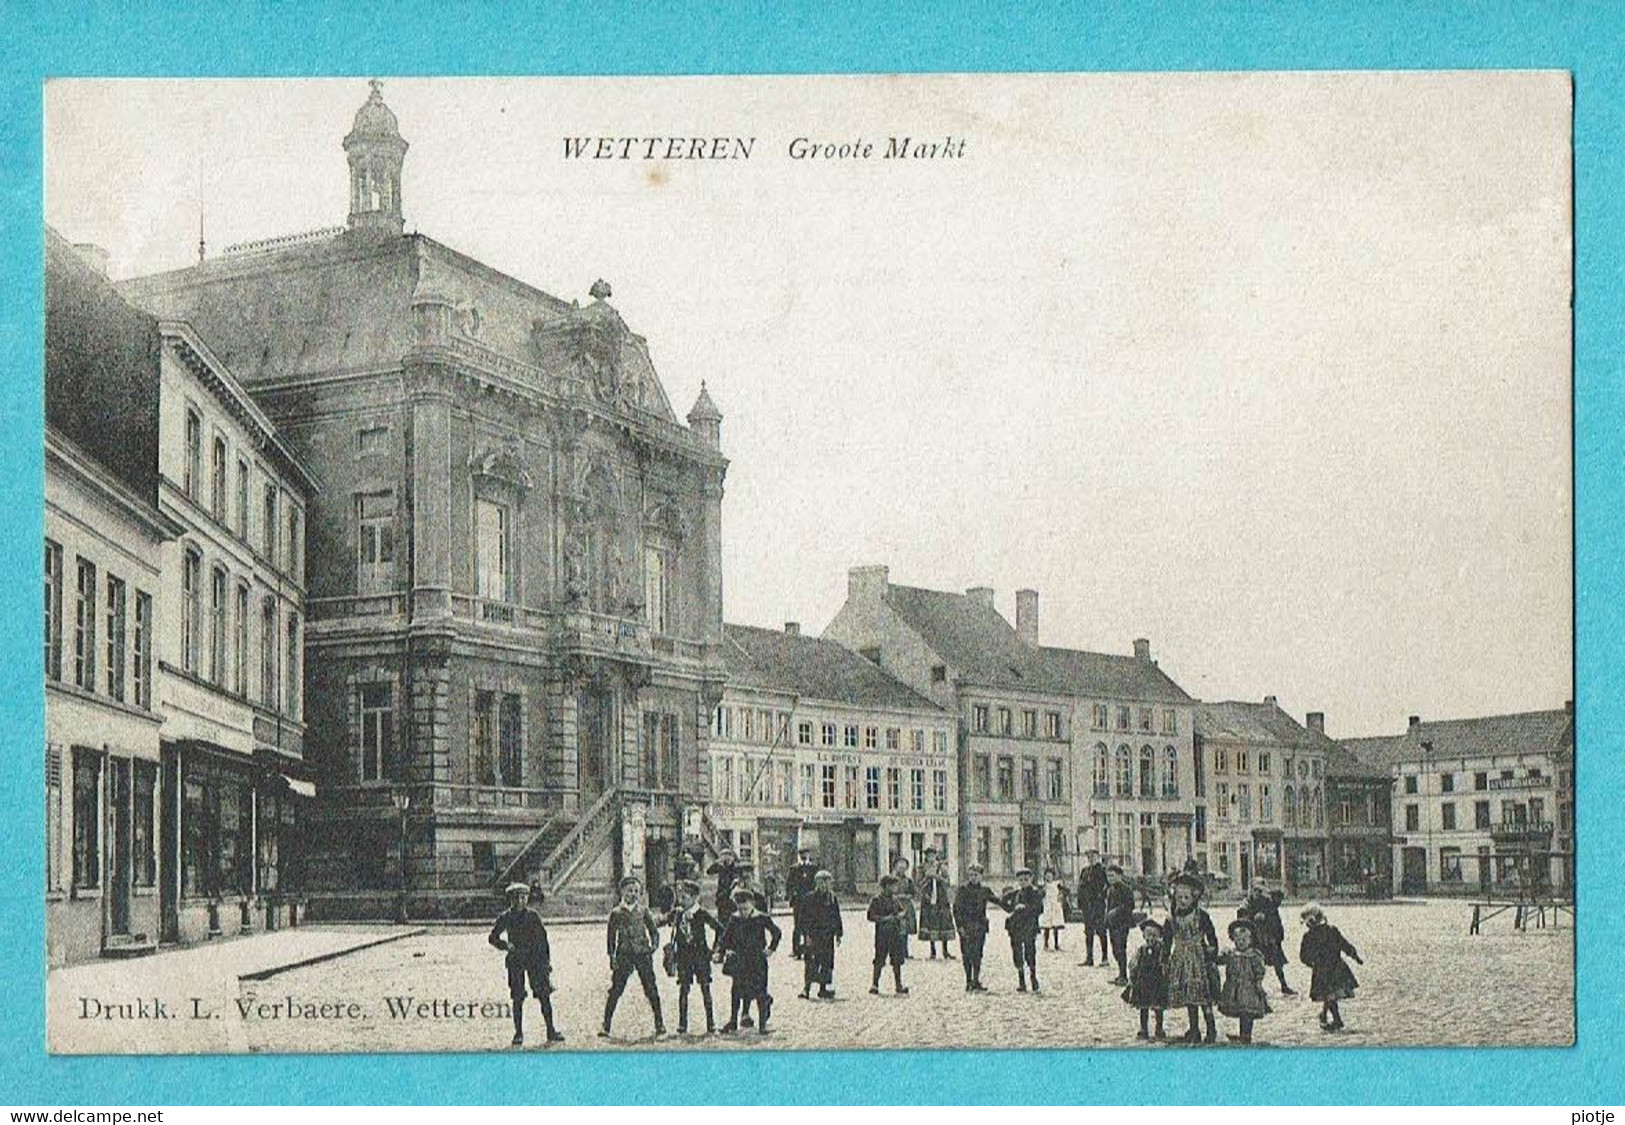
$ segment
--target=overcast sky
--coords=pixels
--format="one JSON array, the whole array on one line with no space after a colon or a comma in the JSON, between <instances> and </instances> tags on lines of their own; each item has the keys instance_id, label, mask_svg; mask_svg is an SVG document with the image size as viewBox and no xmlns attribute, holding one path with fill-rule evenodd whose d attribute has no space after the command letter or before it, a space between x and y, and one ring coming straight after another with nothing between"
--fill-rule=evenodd
<instances>
[{"instance_id":1,"label":"overcast sky","mask_svg":"<svg viewBox=\"0 0 1625 1125\"><path fill-rule=\"evenodd\" d=\"M725 419L724 561L728 620L822 628L843 601L848 566L887 562L894 581L948 589L991 584L1009 617L1018 586L1039 589L1044 642L1126 654L1142 634L1175 680L1202 699L1278 697L1289 711L1326 710L1333 735L1397 732L1411 713L1437 718L1559 706L1571 696L1569 80L1558 74L1043 76L916 79L385 80L385 96L410 144L402 187L408 226L557 295L582 298L598 276L649 347L680 417L706 379ZM339 142L368 91L362 79L332 82L53 82L46 96L46 218L70 239L104 244L117 277L186 264L195 258L200 207L211 254L234 242L343 223L348 173ZM753 158L728 163L564 161L564 135L754 135ZM964 138L963 159L793 162L785 152L796 136L834 142L902 135Z\"/></svg>"}]
</instances>

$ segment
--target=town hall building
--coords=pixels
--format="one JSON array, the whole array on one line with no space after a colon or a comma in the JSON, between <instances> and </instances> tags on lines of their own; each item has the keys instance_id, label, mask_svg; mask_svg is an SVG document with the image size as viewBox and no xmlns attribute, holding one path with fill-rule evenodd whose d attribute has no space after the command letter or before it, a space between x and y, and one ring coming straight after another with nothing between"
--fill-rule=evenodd
<instances>
[{"instance_id":1,"label":"town hall building","mask_svg":"<svg viewBox=\"0 0 1625 1125\"><path fill-rule=\"evenodd\" d=\"M708 835L706 745L724 679L719 527L726 461L720 450L720 413L704 389L684 422L672 410L646 347L611 304L611 286L596 282L585 303L552 296L405 227L403 170L408 145L376 82L341 144L351 175L345 226L244 245L193 266L124 283L126 297L161 318L188 322L235 373L324 487L307 510L305 754L318 794L306 822L304 869L311 917L487 913L492 888L511 878L535 880L568 906L602 903L621 874L667 871L684 836Z\"/></svg>"}]
</instances>

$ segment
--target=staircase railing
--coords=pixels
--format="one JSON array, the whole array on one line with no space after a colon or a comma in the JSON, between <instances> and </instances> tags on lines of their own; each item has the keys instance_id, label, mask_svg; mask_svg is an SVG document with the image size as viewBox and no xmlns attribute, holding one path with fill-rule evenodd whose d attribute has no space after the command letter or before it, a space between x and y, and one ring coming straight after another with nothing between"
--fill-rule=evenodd
<instances>
[{"instance_id":1,"label":"staircase railing","mask_svg":"<svg viewBox=\"0 0 1625 1125\"><path fill-rule=\"evenodd\" d=\"M501 875L498 885L505 886L516 881L528 881L530 861L550 832L554 831L567 814L557 812L548 817L521 849Z\"/></svg>"},{"instance_id":2,"label":"staircase railing","mask_svg":"<svg viewBox=\"0 0 1625 1125\"><path fill-rule=\"evenodd\" d=\"M541 878L549 893L556 892L566 881L579 863L590 857L585 847L612 821L618 810L619 791L613 787L606 790L560 841L541 866Z\"/></svg>"}]
</instances>

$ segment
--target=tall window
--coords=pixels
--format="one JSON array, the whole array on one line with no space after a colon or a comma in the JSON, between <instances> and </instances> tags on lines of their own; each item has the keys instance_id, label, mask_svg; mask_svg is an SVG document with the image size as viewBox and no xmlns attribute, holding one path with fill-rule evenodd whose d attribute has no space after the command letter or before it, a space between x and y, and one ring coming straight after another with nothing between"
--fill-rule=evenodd
<instances>
[{"instance_id":1,"label":"tall window","mask_svg":"<svg viewBox=\"0 0 1625 1125\"><path fill-rule=\"evenodd\" d=\"M1038 731L1038 715L1037 710L1023 710L1022 717L1022 733L1024 737L1033 738L1037 737Z\"/></svg>"},{"instance_id":2,"label":"tall window","mask_svg":"<svg viewBox=\"0 0 1625 1125\"><path fill-rule=\"evenodd\" d=\"M300 623L297 613L290 613L286 622L285 637L285 648L286 710L289 717L297 721L300 717L302 681L300 659Z\"/></svg>"},{"instance_id":3,"label":"tall window","mask_svg":"<svg viewBox=\"0 0 1625 1125\"><path fill-rule=\"evenodd\" d=\"M359 733L361 741L359 751L361 781L377 781L393 776L392 684L387 683L372 683L358 686Z\"/></svg>"},{"instance_id":4,"label":"tall window","mask_svg":"<svg viewBox=\"0 0 1625 1125\"><path fill-rule=\"evenodd\" d=\"M899 810L902 805L901 784L901 767L887 767L885 772L887 793L887 807L891 810Z\"/></svg>"},{"instance_id":5,"label":"tall window","mask_svg":"<svg viewBox=\"0 0 1625 1125\"><path fill-rule=\"evenodd\" d=\"M920 768L912 768L910 772L910 806L915 811L924 811L926 807L926 789L925 770Z\"/></svg>"},{"instance_id":6,"label":"tall window","mask_svg":"<svg viewBox=\"0 0 1625 1125\"><path fill-rule=\"evenodd\" d=\"M997 711L997 733L1004 735L1010 735L1013 730L1013 715L1011 709L1007 707L999 707Z\"/></svg>"},{"instance_id":7,"label":"tall window","mask_svg":"<svg viewBox=\"0 0 1625 1125\"><path fill-rule=\"evenodd\" d=\"M109 574L106 586L106 685L109 696L122 702L125 698L126 654L126 622L127 598L125 582Z\"/></svg>"},{"instance_id":8,"label":"tall window","mask_svg":"<svg viewBox=\"0 0 1625 1125\"><path fill-rule=\"evenodd\" d=\"M210 482L211 486L210 498L212 514L223 524L227 518L228 465L227 450L225 438L217 434L213 440L211 450Z\"/></svg>"},{"instance_id":9,"label":"tall window","mask_svg":"<svg viewBox=\"0 0 1625 1125\"><path fill-rule=\"evenodd\" d=\"M470 782L475 785L487 786L495 784L495 756L497 737L496 693L488 690L476 690L474 697L474 726L470 749L471 759L469 766Z\"/></svg>"},{"instance_id":10,"label":"tall window","mask_svg":"<svg viewBox=\"0 0 1625 1125\"><path fill-rule=\"evenodd\" d=\"M247 584L238 584L235 596L235 632L233 658L234 671L233 689L239 696L246 696L248 691L247 673L249 654L249 588Z\"/></svg>"},{"instance_id":11,"label":"tall window","mask_svg":"<svg viewBox=\"0 0 1625 1125\"><path fill-rule=\"evenodd\" d=\"M1133 797L1133 769L1131 751L1127 745L1121 745L1115 750L1116 796L1121 797Z\"/></svg>"},{"instance_id":12,"label":"tall window","mask_svg":"<svg viewBox=\"0 0 1625 1125\"><path fill-rule=\"evenodd\" d=\"M1061 801L1064 796L1064 779L1063 764L1060 759L1050 759L1047 766L1047 775L1046 798L1051 801Z\"/></svg>"},{"instance_id":13,"label":"tall window","mask_svg":"<svg viewBox=\"0 0 1625 1125\"><path fill-rule=\"evenodd\" d=\"M1260 821L1266 824L1273 823L1273 799L1271 786L1267 784L1260 784L1259 791Z\"/></svg>"},{"instance_id":14,"label":"tall window","mask_svg":"<svg viewBox=\"0 0 1625 1125\"><path fill-rule=\"evenodd\" d=\"M183 479L183 490L190 499L197 501L200 495L202 468L201 456L202 436L202 423L200 415L190 408L186 412L185 419Z\"/></svg>"},{"instance_id":15,"label":"tall window","mask_svg":"<svg viewBox=\"0 0 1625 1125\"><path fill-rule=\"evenodd\" d=\"M1109 722L1109 710L1107 705L1102 703L1091 704L1091 725L1093 729L1102 730L1107 729Z\"/></svg>"},{"instance_id":16,"label":"tall window","mask_svg":"<svg viewBox=\"0 0 1625 1125\"><path fill-rule=\"evenodd\" d=\"M803 808L810 808L812 804L816 781L816 767L810 763L802 763L800 773L800 787L798 795L799 805Z\"/></svg>"},{"instance_id":17,"label":"tall window","mask_svg":"<svg viewBox=\"0 0 1625 1125\"><path fill-rule=\"evenodd\" d=\"M1298 815L1297 806L1297 798L1295 788L1290 784L1285 787L1284 794L1284 825L1289 828L1296 827Z\"/></svg>"},{"instance_id":18,"label":"tall window","mask_svg":"<svg viewBox=\"0 0 1625 1125\"><path fill-rule=\"evenodd\" d=\"M44 546L44 655L45 671L48 678L60 680L62 672L62 608L63 558L61 546L47 539Z\"/></svg>"},{"instance_id":19,"label":"tall window","mask_svg":"<svg viewBox=\"0 0 1625 1125\"><path fill-rule=\"evenodd\" d=\"M200 588L202 559L196 551L186 550L183 558L182 591L182 664L184 671L197 674L199 658L199 637L201 630Z\"/></svg>"},{"instance_id":20,"label":"tall window","mask_svg":"<svg viewBox=\"0 0 1625 1125\"><path fill-rule=\"evenodd\" d=\"M509 594L509 513L506 506L484 499L476 499L476 592L479 597L496 601L507 601Z\"/></svg>"},{"instance_id":21,"label":"tall window","mask_svg":"<svg viewBox=\"0 0 1625 1125\"><path fill-rule=\"evenodd\" d=\"M1045 723L1045 736L1050 739L1061 739L1061 716L1059 712L1049 710L1046 714Z\"/></svg>"},{"instance_id":22,"label":"tall window","mask_svg":"<svg viewBox=\"0 0 1625 1125\"><path fill-rule=\"evenodd\" d=\"M278 629L276 600L267 596L262 603L261 618L261 702L268 709L276 709L280 698L278 668Z\"/></svg>"},{"instance_id":23,"label":"tall window","mask_svg":"<svg viewBox=\"0 0 1625 1125\"><path fill-rule=\"evenodd\" d=\"M947 811L948 787L948 772L944 769L935 769L932 775L932 808L934 812L942 813Z\"/></svg>"},{"instance_id":24,"label":"tall window","mask_svg":"<svg viewBox=\"0 0 1625 1125\"><path fill-rule=\"evenodd\" d=\"M1093 795L1098 798L1110 797L1110 784L1109 759L1108 748L1104 743L1098 743L1095 748L1094 755L1093 778Z\"/></svg>"},{"instance_id":25,"label":"tall window","mask_svg":"<svg viewBox=\"0 0 1625 1125\"><path fill-rule=\"evenodd\" d=\"M151 596L138 590L135 598L134 633L132 651L132 684L134 691L133 702L140 707L150 709L151 705L153 616Z\"/></svg>"},{"instance_id":26,"label":"tall window","mask_svg":"<svg viewBox=\"0 0 1625 1125\"><path fill-rule=\"evenodd\" d=\"M671 556L663 546L651 544L645 547L645 611L647 621L652 632L663 635L671 632L670 608Z\"/></svg>"},{"instance_id":27,"label":"tall window","mask_svg":"<svg viewBox=\"0 0 1625 1125\"><path fill-rule=\"evenodd\" d=\"M360 494L356 498L356 515L358 532L357 555L357 583L359 593L382 593L393 589L395 582L395 561L394 538L395 501L393 492Z\"/></svg>"},{"instance_id":28,"label":"tall window","mask_svg":"<svg viewBox=\"0 0 1625 1125\"><path fill-rule=\"evenodd\" d=\"M1039 786L1038 763L1034 758L1024 758L1021 767L1021 791L1023 799L1030 800L1036 800L1039 796Z\"/></svg>"},{"instance_id":29,"label":"tall window","mask_svg":"<svg viewBox=\"0 0 1625 1125\"><path fill-rule=\"evenodd\" d=\"M239 459L237 463L236 502L236 533L245 543L249 537L250 505L250 471L247 461Z\"/></svg>"},{"instance_id":30,"label":"tall window","mask_svg":"<svg viewBox=\"0 0 1625 1125\"><path fill-rule=\"evenodd\" d=\"M76 890L100 887L101 828L101 780L102 756L96 752L76 749L73 754L73 836L72 885Z\"/></svg>"},{"instance_id":31,"label":"tall window","mask_svg":"<svg viewBox=\"0 0 1625 1125\"><path fill-rule=\"evenodd\" d=\"M1230 788L1228 782L1218 782L1215 786L1215 796L1216 818L1220 820L1229 820L1231 813Z\"/></svg>"},{"instance_id":32,"label":"tall window","mask_svg":"<svg viewBox=\"0 0 1625 1125\"><path fill-rule=\"evenodd\" d=\"M1250 822L1252 818L1252 807L1250 786L1246 783L1240 783L1236 788L1238 811L1239 819L1243 822Z\"/></svg>"},{"instance_id":33,"label":"tall window","mask_svg":"<svg viewBox=\"0 0 1625 1125\"><path fill-rule=\"evenodd\" d=\"M989 707L985 704L975 704L972 708L972 729L979 733L989 731Z\"/></svg>"},{"instance_id":34,"label":"tall window","mask_svg":"<svg viewBox=\"0 0 1625 1125\"><path fill-rule=\"evenodd\" d=\"M828 747L837 746L837 725L830 722L823 722L820 728L820 737L821 745Z\"/></svg>"},{"instance_id":35,"label":"tall window","mask_svg":"<svg viewBox=\"0 0 1625 1125\"><path fill-rule=\"evenodd\" d=\"M844 766L844 807L855 810L860 807L860 771L858 766L854 765Z\"/></svg>"},{"instance_id":36,"label":"tall window","mask_svg":"<svg viewBox=\"0 0 1625 1125\"><path fill-rule=\"evenodd\" d=\"M881 806L881 768L877 766L868 766L865 772L865 798L864 807L868 810L879 810Z\"/></svg>"},{"instance_id":37,"label":"tall window","mask_svg":"<svg viewBox=\"0 0 1625 1125\"><path fill-rule=\"evenodd\" d=\"M989 798L991 791L991 763L988 755L976 755L972 762L972 795L977 799L985 800Z\"/></svg>"},{"instance_id":38,"label":"tall window","mask_svg":"<svg viewBox=\"0 0 1625 1125\"><path fill-rule=\"evenodd\" d=\"M220 686L226 686L226 655L228 578L224 568L216 566L211 573L209 612L209 679Z\"/></svg>"},{"instance_id":39,"label":"tall window","mask_svg":"<svg viewBox=\"0 0 1625 1125\"><path fill-rule=\"evenodd\" d=\"M277 547L279 535L279 489L273 481L265 485L263 495L263 553L265 558L274 564L277 559Z\"/></svg>"},{"instance_id":40,"label":"tall window","mask_svg":"<svg viewBox=\"0 0 1625 1125\"><path fill-rule=\"evenodd\" d=\"M1014 799L1014 763L1012 758L1006 757L1000 757L997 761L997 795L999 800L1006 801Z\"/></svg>"},{"instance_id":41,"label":"tall window","mask_svg":"<svg viewBox=\"0 0 1625 1125\"><path fill-rule=\"evenodd\" d=\"M521 697L517 694L504 694L501 701L499 774L501 785L508 787L520 787L524 785L522 720ZM661 760L657 754L657 767ZM675 717L663 716L668 720Z\"/></svg>"},{"instance_id":42,"label":"tall window","mask_svg":"<svg viewBox=\"0 0 1625 1125\"><path fill-rule=\"evenodd\" d=\"M832 764L826 764L821 767L820 803L823 809L835 809L837 802L837 767Z\"/></svg>"},{"instance_id":43,"label":"tall window","mask_svg":"<svg viewBox=\"0 0 1625 1125\"><path fill-rule=\"evenodd\" d=\"M1156 771L1154 751L1151 746L1146 745L1141 748L1139 759L1139 792L1141 797L1149 798L1156 796Z\"/></svg>"},{"instance_id":44,"label":"tall window","mask_svg":"<svg viewBox=\"0 0 1625 1125\"><path fill-rule=\"evenodd\" d=\"M76 578L76 610L74 660L75 674L74 681L77 686L92 692L96 686L96 569L93 563L81 558L77 561Z\"/></svg>"},{"instance_id":45,"label":"tall window","mask_svg":"<svg viewBox=\"0 0 1625 1125\"><path fill-rule=\"evenodd\" d=\"M303 548L302 537L303 515L302 510L296 505L290 502L288 506L287 519L287 536L286 551L287 561L286 572L294 581L301 581L303 569Z\"/></svg>"},{"instance_id":46,"label":"tall window","mask_svg":"<svg viewBox=\"0 0 1625 1125\"><path fill-rule=\"evenodd\" d=\"M1165 747L1164 755L1162 787L1162 796L1171 798L1178 796L1178 756L1177 749L1172 745Z\"/></svg>"}]
</instances>

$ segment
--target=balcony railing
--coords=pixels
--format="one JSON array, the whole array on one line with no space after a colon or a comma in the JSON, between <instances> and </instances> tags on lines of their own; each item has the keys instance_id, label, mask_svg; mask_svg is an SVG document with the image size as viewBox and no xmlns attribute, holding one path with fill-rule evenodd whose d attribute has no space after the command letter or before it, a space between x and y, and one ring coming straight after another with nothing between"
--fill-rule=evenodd
<instances>
[{"instance_id":1,"label":"balcony railing","mask_svg":"<svg viewBox=\"0 0 1625 1125\"><path fill-rule=\"evenodd\" d=\"M1493 778L1488 780L1488 790L1493 791L1499 791L1544 788L1552 787L1553 778L1543 775L1518 778Z\"/></svg>"},{"instance_id":2,"label":"balcony railing","mask_svg":"<svg viewBox=\"0 0 1625 1125\"><path fill-rule=\"evenodd\" d=\"M564 795L561 791L529 788L473 785L444 782L402 782L387 784L367 784L328 788L325 792L339 802L355 808L375 808L396 807L395 795L404 795L410 799L409 809L555 811L563 807Z\"/></svg>"},{"instance_id":3,"label":"balcony railing","mask_svg":"<svg viewBox=\"0 0 1625 1125\"><path fill-rule=\"evenodd\" d=\"M307 612L310 620L315 621L356 617L388 617L405 615L406 596L401 593L383 593L309 599L307 603Z\"/></svg>"}]
</instances>

